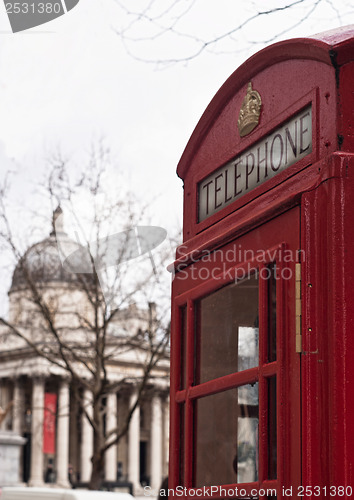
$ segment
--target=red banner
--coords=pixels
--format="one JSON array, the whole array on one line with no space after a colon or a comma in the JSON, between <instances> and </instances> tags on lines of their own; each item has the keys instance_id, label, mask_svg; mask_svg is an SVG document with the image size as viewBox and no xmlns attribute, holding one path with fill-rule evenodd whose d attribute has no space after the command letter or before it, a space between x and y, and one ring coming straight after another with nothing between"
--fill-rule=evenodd
<instances>
[{"instance_id":1,"label":"red banner","mask_svg":"<svg viewBox=\"0 0 354 500\"><path fill-rule=\"evenodd\" d=\"M45 393L44 408L43 438L43 453L51 454L55 454L56 428L56 417L57 399L57 395L53 393Z\"/></svg>"}]
</instances>

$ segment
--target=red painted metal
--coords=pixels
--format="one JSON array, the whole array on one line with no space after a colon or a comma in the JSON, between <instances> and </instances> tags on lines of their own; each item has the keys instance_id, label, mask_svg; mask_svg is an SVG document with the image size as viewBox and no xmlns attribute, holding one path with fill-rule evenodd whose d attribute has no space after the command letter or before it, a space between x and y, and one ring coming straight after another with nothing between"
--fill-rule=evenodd
<instances>
[{"instance_id":1,"label":"red painted metal","mask_svg":"<svg viewBox=\"0 0 354 500\"><path fill-rule=\"evenodd\" d=\"M267 428L267 380L274 374L278 379L278 408L279 426L285 429L278 445L279 473L284 485L290 484L290 478L300 485L300 456L298 447L300 442L299 364L299 358L294 351L295 340L294 325L291 320L294 314L294 262L290 263L292 271L292 278L278 287L277 301L282 314L278 313L278 361L269 363L266 359L266 344L263 340L261 345L259 366L196 385L193 372L194 361L196 357L196 344L194 340L196 335L194 307L195 301L234 280L240 272L252 268L263 268L268 261L228 262L223 258L233 247L236 242L230 241L210 262L204 261L195 262L185 270L177 274L174 285L178 286L178 293L174 293L174 317L178 317L180 308L186 305L188 314L187 343L187 387L180 390L171 390L171 410L173 414L173 422L182 417L180 409L184 407L184 458L178 457L184 464L184 480L183 485L189 488L193 487L194 460L194 431L193 403L196 399L258 381L260 386L260 428ZM285 249L291 249L296 257L300 237L299 210L295 208L261 226L256 236L253 231L244 235L236 241L238 246L255 252L266 249L269 256L277 260L279 264L278 274L283 269L281 256ZM267 438L264 431L260 438L260 480L256 483L242 486L250 491L254 488L260 488L267 484L280 487L280 481L267 481ZM267 335L266 280L260 280L260 327L263 332L262 339ZM171 454L170 487L180 486L179 472L180 468L174 461L177 453ZM174 343L172 349L172 373L180 364L180 350L174 351ZM171 425L171 437L173 444L179 440L181 426ZM291 458L286 465L283 458L286 448L292 448ZM211 279L204 279L205 271L210 271ZM278 225L288 228L280 234ZM281 340L286 330L287 342ZM284 380L280 380L280 375L285 372ZM284 294L290 300L285 304ZM221 270L212 276L212 271ZM178 387L176 380L173 387Z\"/></svg>"},{"instance_id":2,"label":"red painted metal","mask_svg":"<svg viewBox=\"0 0 354 500\"><path fill-rule=\"evenodd\" d=\"M200 120L180 160L177 173L184 181L184 242L177 250L174 271L172 307L171 374L171 424L170 487L193 486L195 438L194 400L252 381L259 380L259 420L261 429L267 429L268 398L266 388L270 376L277 375L277 417L278 476L276 480L268 480L267 437L264 433L259 436L259 486L278 487L278 498L287 498L281 488L294 488L292 496L296 497L296 486L302 485L320 493L318 497L351 498L354 492L332 489L340 487L354 487L354 434L351 423L354 417L354 94L354 27L347 27L310 38L281 42L265 49L252 57L233 73L213 99ZM197 385L194 379L194 361L197 345L196 301L231 281L251 263L261 269L267 262L244 262L236 258L223 267L226 252L236 244L248 250L271 249L279 255L287 249L301 250L302 270L302 354L295 353L295 279L280 280L277 289L277 361L266 363L268 317L266 282L261 280L259 294L260 362L258 367L232 374ZM200 181L266 136L310 103L312 104L312 153L202 222L198 222L197 211L198 200L197 187ZM263 105L259 126L246 137L240 138L237 129L237 118L249 80L261 96ZM181 353L182 307L187 311L186 354ZM181 388L181 365L186 362L186 386ZM208 278L197 275L202 266L208 271ZM241 485L249 492L254 484ZM281 262L278 258L277 274L281 273ZM209 254L215 257L209 261L202 258Z\"/></svg>"}]
</instances>

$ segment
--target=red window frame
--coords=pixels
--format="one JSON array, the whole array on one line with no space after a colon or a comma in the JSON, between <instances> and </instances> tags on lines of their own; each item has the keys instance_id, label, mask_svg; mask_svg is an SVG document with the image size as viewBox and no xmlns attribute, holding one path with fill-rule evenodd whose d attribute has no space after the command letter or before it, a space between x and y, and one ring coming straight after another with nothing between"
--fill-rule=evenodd
<instances>
[{"instance_id":1,"label":"red window frame","mask_svg":"<svg viewBox=\"0 0 354 500\"><path fill-rule=\"evenodd\" d=\"M272 259L267 258L247 261L231 266L233 275L230 280L230 269L204 281L174 297L172 310L173 318L171 383L171 437L170 468L170 489L181 485L185 488L193 488L195 441L194 403L197 399L258 381L259 385L259 466L258 481L251 483L236 483L228 485L214 485L229 488L242 487L250 495L252 490L269 489L277 489L278 494L277 498L282 498L281 491L283 487L300 484L301 479L300 430L300 356L295 351L295 262L290 263L293 275L289 280L279 279L285 266L283 255L288 246L286 237L282 242L267 248L267 255L272 255ZM269 323L268 312L268 282L264 279L259 279L259 363L257 367L227 375L196 385L194 379L196 352L196 305L197 301L231 283L248 269L258 269L258 273L276 261L277 284L276 291L276 333L277 355L276 361L267 362L268 350L267 344ZM261 429L268 429L268 380L276 375L277 386L277 479L268 479L268 432L262 432ZM181 387L183 364L183 350L186 358L185 387ZM299 240L299 209L292 209L289 213L296 218ZM295 430L290 424L290 419L295 424L297 437L289 435ZM186 330L183 339L183 322ZM289 455L289 444L293 447ZM266 224L261 230L267 231ZM287 229L293 232L294 226ZM296 251L292 243L292 251ZM198 266L198 261L192 265ZM213 497L219 497L217 492Z\"/></svg>"}]
</instances>

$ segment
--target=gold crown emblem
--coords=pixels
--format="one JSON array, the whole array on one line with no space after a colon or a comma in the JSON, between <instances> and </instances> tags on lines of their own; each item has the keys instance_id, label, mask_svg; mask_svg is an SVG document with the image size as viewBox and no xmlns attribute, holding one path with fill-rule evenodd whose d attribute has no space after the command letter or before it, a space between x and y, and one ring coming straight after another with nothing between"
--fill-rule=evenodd
<instances>
[{"instance_id":1,"label":"gold crown emblem","mask_svg":"<svg viewBox=\"0 0 354 500\"><path fill-rule=\"evenodd\" d=\"M260 115L262 102L260 94L255 90L252 89L252 83L250 82L247 89L247 93L242 103L239 115L238 121L238 125L240 136L243 137L250 133L251 131L255 129L259 122Z\"/></svg>"}]
</instances>

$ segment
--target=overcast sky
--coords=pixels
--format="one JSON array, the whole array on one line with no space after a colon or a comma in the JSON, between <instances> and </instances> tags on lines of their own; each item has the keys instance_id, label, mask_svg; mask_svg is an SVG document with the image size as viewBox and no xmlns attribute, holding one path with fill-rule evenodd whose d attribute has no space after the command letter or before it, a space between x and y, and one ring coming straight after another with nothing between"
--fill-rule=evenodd
<instances>
[{"instance_id":1,"label":"overcast sky","mask_svg":"<svg viewBox=\"0 0 354 500\"><path fill-rule=\"evenodd\" d=\"M23 207L41 205L35 194L35 186L43 174L46 156L59 149L79 163L92 142L103 136L111 148L119 166L124 172L130 188L143 197L145 192L157 199L153 214L153 223L168 227L182 221L182 184L175 173L177 163L198 119L215 93L229 75L248 57L281 31L296 25L290 31L282 34L281 38L308 35L354 22L354 9L345 0L299 2L291 12L280 13L275 16L263 16L247 24L244 29L214 44L194 58L200 47L196 38L210 39L230 30L253 15L257 6L280 7L290 3L279 0L270 2L235 0L179 0L173 10L163 15L170 0L141 1L125 0L80 0L79 4L67 14L49 23L21 33L12 34L3 3L0 4L0 169L2 176L9 167L18 173L13 179L17 200ZM127 4L139 12L150 3L153 8L147 13L158 17L155 24L128 14L124 9ZM163 37L154 36L167 24L177 18L185 10L185 16L174 25L174 30L186 35L181 37L169 29ZM165 65L143 61L191 58L188 62ZM116 32L123 29L126 36L125 44ZM309 20L300 22L309 13Z\"/></svg>"}]
</instances>

